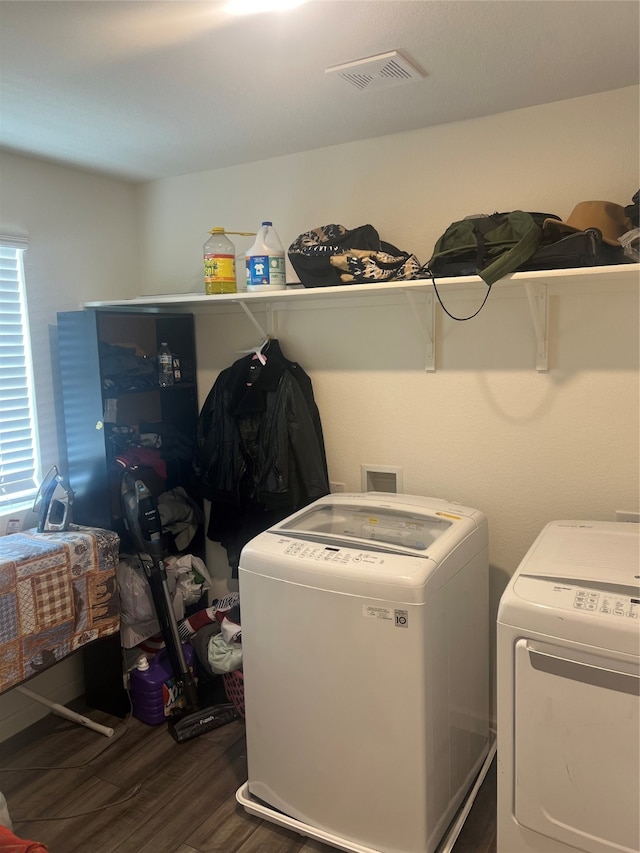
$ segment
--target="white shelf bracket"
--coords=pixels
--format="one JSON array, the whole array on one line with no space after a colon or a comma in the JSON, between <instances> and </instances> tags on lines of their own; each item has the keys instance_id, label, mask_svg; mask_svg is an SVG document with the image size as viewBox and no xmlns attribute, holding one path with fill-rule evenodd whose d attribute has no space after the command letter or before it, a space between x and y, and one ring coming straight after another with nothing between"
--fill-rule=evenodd
<instances>
[{"instance_id":1,"label":"white shelf bracket","mask_svg":"<svg viewBox=\"0 0 640 853\"><path fill-rule=\"evenodd\" d=\"M257 330L261 336L263 340L268 337L268 333L265 331L247 306L245 302L239 300L238 303L245 313L250 321Z\"/></svg>"},{"instance_id":2,"label":"white shelf bracket","mask_svg":"<svg viewBox=\"0 0 640 853\"><path fill-rule=\"evenodd\" d=\"M421 332L425 340L425 371L430 372L435 372L435 322L434 297L432 293L425 293L425 302L424 311L420 312L413 292L406 290L406 295Z\"/></svg>"},{"instance_id":3,"label":"white shelf bracket","mask_svg":"<svg viewBox=\"0 0 640 853\"><path fill-rule=\"evenodd\" d=\"M278 312L273 306L271 302L268 302L265 307L266 311L267 329L268 335L273 339L278 339Z\"/></svg>"},{"instance_id":4,"label":"white shelf bracket","mask_svg":"<svg viewBox=\"0 0 640 853\"><path fill-rule=\"evenodd\" d=\"M548 371L548 309L547 286L543 283L525 281L524 284L536 338L536 371L543 372Z\"/></svg>"},{"instance_id":5,"label":"white shelf bracket","mask_svg":"<svg viewBox=\"0 0 640 853\"><path fill-rule=\"evenodd\" d=\"M263 303L266 316L267 326L266 331L257 320L245 302L238 300L237 305L238 303L250 321L259 333L263 341L268 337L277 339L278 333L277 312L273 308L271 302Z\"/></svg>"}]
</instances>

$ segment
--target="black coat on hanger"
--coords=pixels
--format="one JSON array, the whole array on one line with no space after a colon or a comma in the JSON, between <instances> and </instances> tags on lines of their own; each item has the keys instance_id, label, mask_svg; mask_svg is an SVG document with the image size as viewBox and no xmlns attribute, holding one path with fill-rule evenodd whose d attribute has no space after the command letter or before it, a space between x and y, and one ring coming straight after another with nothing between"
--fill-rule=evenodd
<instances>
[{"instance_id":1,"label":"black coat on hanger","mask_svg":"<svg viewBox=\"0 0 640 853\"><path fill-rule=\"evenodd\" d=\"M240 550L250 538L295 511L329 492L328 475L320 415L314 398L311 380L298 363L286 359L277 340L273 339L261 350L267 361L263 365L255 353L239 359L218 376L200 412L197 435L196 473L202 496L212 503L207 534L210 539L221 542L227 549L230 564L236 572Z\"/></svg>"}]
</instances>

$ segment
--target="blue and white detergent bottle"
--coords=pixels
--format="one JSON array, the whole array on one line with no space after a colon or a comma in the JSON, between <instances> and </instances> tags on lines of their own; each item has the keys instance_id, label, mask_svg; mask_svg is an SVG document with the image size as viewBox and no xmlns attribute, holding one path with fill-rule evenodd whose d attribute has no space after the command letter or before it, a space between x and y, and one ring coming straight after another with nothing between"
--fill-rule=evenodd
<instances>
[{"instance_id":1,"label":"blue and white detergent bottle","mask_svg":"<svg viewBox=\"0 0 640 853\"><path fill-rule=\"evenodd\" d=\"M285 264L285 251L271 221L263 221L256 237L254 244L245 254L247 290L251 292L260 292L286 289Z\"/></svg>"},{"instance_id":2,"label":"blue and white detergent bottle","mask_svg":"<svg viewBox=\"0 0 640 853\"><path fill-rule=\"evenodd\" d=\"M182 687L176 682L166 648L151 657L144 655L139 658L136 667L130 674L130 690L133 716L149 725L156 725L166 722L174 711L184 706L184 697ZM190 644L183 644L183 650L187 664L193 673L194 661L194 650Z\"/></svg>"}]
</instances>

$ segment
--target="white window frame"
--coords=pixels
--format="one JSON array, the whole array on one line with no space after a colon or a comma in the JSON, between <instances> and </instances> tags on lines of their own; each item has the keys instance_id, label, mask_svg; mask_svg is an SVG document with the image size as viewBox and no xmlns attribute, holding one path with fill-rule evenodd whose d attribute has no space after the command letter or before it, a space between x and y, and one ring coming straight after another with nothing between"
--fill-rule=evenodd
<instances>
[{"instance_id":1,"label":"white window frame","mask_svg":"<svg viewBox=\"0 0 640 853\"><path fill-rule=\"evenodd\" d=\"M31 504L37 492L40 468L36 404L34 390L34 379L23 262L24 253L28 248L28 239L21 237L0 235L0 361L0 514ZM20 406L16 413L16 422L23 421L18 431L22 445L21 456L16 459L15 442L16 433L12 434L11 409L11 380L17 379L22 382L23 395L18 400ZM24 464L22 481L11 483L9 467L17 461ZM5 260L15 260L15 269L6 270ZM13 304L16 310L6 311L8 304ZM16 295L17 302L12 302Z\"/></svg>"}]
</instances>

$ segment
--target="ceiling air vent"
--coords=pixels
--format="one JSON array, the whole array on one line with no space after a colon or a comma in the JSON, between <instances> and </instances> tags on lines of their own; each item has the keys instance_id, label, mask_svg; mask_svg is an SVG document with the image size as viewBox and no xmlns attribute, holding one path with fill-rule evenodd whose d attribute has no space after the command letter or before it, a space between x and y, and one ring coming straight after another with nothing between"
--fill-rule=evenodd
<instances>
[{"instance_id":1,"label":"ceiling air vent","mask_svg":"<svg viewBox=\"0 0 640 853\"><path fill-rule=\"evenodd\" d=\"M401 54L397 50L350 62L325 69L325 74L335 74L360 91L387 88L421 79L426 75L414 66Z\"/></svg>"}]
</instances>

